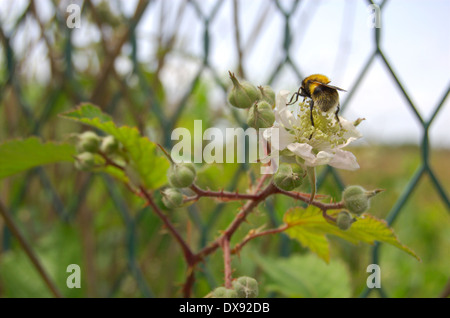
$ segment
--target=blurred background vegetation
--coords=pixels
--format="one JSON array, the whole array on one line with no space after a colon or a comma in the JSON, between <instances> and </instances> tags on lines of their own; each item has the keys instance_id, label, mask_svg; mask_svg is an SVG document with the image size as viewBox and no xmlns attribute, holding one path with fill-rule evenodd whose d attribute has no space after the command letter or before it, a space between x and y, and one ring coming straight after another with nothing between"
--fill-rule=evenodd
<instances>
[{"instance_id":1,"label":"blurred background vegetation","mask_svg":"<svg viewBox=\"0 0 450 318\"><path fill-rule=\"evenodd\" d=\"M312 73L324 73L350 92L341 96L345 116L351 119L367 117L361 128L367 139L352 149L362 168L356 172L336 171L327 167L319 171L320 192L339 200L342 188L349 184L360 184L367 188L382 188L387 190L372 200L371 213L391 222L399 238L422 258L422 263L390 246L354 246L337 238L332 238L332 261L327 264L283 235L260 238L249 243L233 261L236 276L253 276L260 282L261 296L272 297L429 297L448 296L450 271L450 206L448 196L450 185L450 153L448 140L449 43L435 42L436 38L450 39L449 20L439 17L439 12L448 12L449 3L437 1L432 9L421 1L385 1L381 3L382 28L367 28L369 1L267 1L250 2L238 1L143 1L14 1L4 0L0 12L0 141L37 135L44 140L68 141L70 133L83 131L84 127L58 118L58 114L86 100L97 104L119 123L138 127L141 132L170 150L172 130L178 126L193 130L193 120L203 119L203 129L244 126L245 113L232 109L226 104L227 69L258 85L269 84L278 89L296 90L303 77ZM150 209L107 176L78 172L69 163L39 168L0 181L0 202L9 213L65 297L179 297L186 270L179 248ZM0 218L0 297L51 297L50 292L15 238ZM167 212L195 250L200 249L232 220L241 203L212 204L205 199L188 208ZM244 191L258 178L257 169L247 164L199 165L198 184L203 187ZM300 203L285 197L272 197L260 206L233 238L236 242L256 226L279 226L285 210ZM222 253L216 253L203 264L194 287L194 296L201 297L224 282ZM381 265L382 291L366 294L366 267L375 261ZM68 264L79 264L82 271L82 289L67 289ZM81 28L67 28L68 6L72 2L81 7ZM396 47L389 34L404 35L404 48ZM428 43L428 62L416 63ZM414 27L425 26L434 32L414 33ZM405 21L401 17L419 15L421 20ZM432 77L431 84L422 79ZM407 41L415 35L414 43Z\"/></svg>"}]
</instances>

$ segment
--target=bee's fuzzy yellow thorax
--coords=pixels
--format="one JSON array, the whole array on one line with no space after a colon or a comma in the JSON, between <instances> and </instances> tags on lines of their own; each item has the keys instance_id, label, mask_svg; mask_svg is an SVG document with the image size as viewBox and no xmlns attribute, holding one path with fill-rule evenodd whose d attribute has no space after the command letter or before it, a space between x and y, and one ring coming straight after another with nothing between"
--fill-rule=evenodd
<instances>
[{"instance_id":1,"label":"bee's fuzzy yellow thorax","mask_svg":"<svg viewBox=\"0 0 450 318\"><path fill-rule=\"evenodd\" d=\"M318 74L314 74L307 77L303 80L302 86L311 94L313 93L315 89L319 84L315 83L315 82L327 84L330 83L330 79L324 75Z\"/></svg>"}]
</instances>

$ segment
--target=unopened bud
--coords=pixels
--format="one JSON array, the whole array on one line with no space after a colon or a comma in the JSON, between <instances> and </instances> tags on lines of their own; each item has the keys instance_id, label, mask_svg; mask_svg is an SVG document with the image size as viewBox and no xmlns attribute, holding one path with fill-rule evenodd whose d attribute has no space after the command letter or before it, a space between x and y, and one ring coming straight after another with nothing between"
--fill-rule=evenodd
<instances>
[{"instance_id":1,"label":"unopened bud","mask_svg":"<svg viewBox=\"0 0 450 318\"><path fill-rule=\"evenodd\" d=\"M257 129L262 128L268 128L272 126L275 120L275 116L271 106L265 101L259 101L253 105L250 109L248 114L247 123L250 127Z\"/></svg>"},{"instance_id":2,"label":"unopened bud","mask_svg":"<svg viewBox=\"0 0 450 318\"><path fill-rule=\"evenodd\" d=\"M255 86L250 83L245 81L239 82L235 76L230 72L229 72L233 85L228 95L228 100L230 104L238 108L250 108L255 102L261 98L261 94L259 90Z\"/></svg>"},{"instance_id":3,"label":"unopened bud","mask_svg":"<svg viewBox=\"0 0 450 318\"><path fill-rule=\"evenodd\" d=\"M368 191L361 187L362 186L353 185L346 188L343 193L343 199L345 207L352 213L358 214L358 215L364 212L368 209L370 204L369 199Z\"/></svg>"},{"instance_id":4,"label":"unopened bud","mask_svg":"<svg viewBox=\"0 0 450 318\"><path fill-rule=\"evenodd\" d=\"M91 131L86 131L78 136L78 141L77 148L78 152L82 153L83 152L90 152L94 153L98 152L100 145L101 140L99 136L93 132Z\"/></svg>"},{"instance_id":5,"label":"unopened bud","mask_svg":"<svg viewBox=\"0 0 450 318\"><path fill-rule=\"evenodd\" d=\"M191 163L182 163L178 164L174 164L168 169L167 175L169 182L173 187L178 188L182 188L189 187L193 182L196 176L196 171L194 165Z\"/></svg>"},{"instance_id":6,"label":"unopened bud","mask_svg":"<svg viewBox=\"0 0 450 318\"><path fill-rule=\"evenodd\" d=\"M256 298L258 295L259 291L258 286L258 282L253 278L245 276L243 276L234 281L233 282L233 286L239 298Z\"/></svg>"},{"instance_id":7,"label":"unopened bud","mask_svg":"<svg viewBox=\"0 0 450 318\"><path fill-rule=\"evenodd\" d=\"M219 287L215 289L212 294L213 298L237 298L238 296L235 290L231 289L228 289L224 287Z\"/></svg>"},{"instance_id":8,"label":"unopened bud","mask_svg":"<svg viewBox=\"0 0 450 318\"><path fill-rule=\"evenodd\" d=\"M80 170L83 171L88 171L94 168L95 166L95 157L93 153L88 152L84 152L82 153L77 155L75 159L75 167Z\"/></svg>"},{"instance_id":9,"label":"unopened bud","mask_svg":"<svg viewBox=\"0 0 450 318\"><path fill-rule=\"evenodd\" d=\"M341 211L338 215L336 221L337 226L342 230L345 231L349 229L354 221L354 220L350 213L346 211Z\"/></svg>"},{"instance_id":10,"label":"unopened bud","mask_svg":"<svg viewBox=\"0 0 450 318\"><path fill-rule=\"evenodd\" d=\"M105 137L104 137L101 143L100 150L102 152L108 155L111 154L116 153L119 149L119 143L115 137L110 135Z\"/></svg>"},{"instance_id":11,"label":"unopened bud","mask_svg":"<svg viewBox=\"0 0 450 318\"><path fill-rule=\"evenodd\" d=\"M162 200L164 204L168 209L172 209L180 207L183 203L183 196L181 192L177 189L172 188L168 188L162 192Z\"/></svg>"},{"instance_id":12,"label":"unopened bud","mask_svg":"<svg viewBox=\"0 0 450 318\"><path fill-rule=\"evenodd\" d=\"M275 93L271 87L267 85L265 86L259 86L258 88L260 91L261 95L261 99L267 102L272 108L272 110L275 106Z\"/></svg>"},{"instance_id":13,"label":"unopened bud","mask_svg":"<svg viewBox=\"0 0 450 318\"><path fill-rule=\"evenodd\" d=\"M293 168L290 164L282 163L279 167L277 171L274 176L273 183L279 188L286 191L290 191L297 187L301 185L303 181L304 173L303 169L299 166L295 164Z\"/></svg>"}]
</instances>

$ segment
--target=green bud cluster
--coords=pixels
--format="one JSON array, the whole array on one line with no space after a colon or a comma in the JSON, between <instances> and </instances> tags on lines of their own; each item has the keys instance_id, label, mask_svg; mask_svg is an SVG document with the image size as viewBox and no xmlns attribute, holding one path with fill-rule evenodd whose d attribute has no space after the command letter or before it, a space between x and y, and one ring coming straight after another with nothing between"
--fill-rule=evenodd
<instances>
[{"instance_id":1,"label":"green bud cluster","mask_svg":"<svg viewBox=\"0 0 450 318\"><path fill-rule=\"evenodd\" d=\"M342 211L337 215L336 220L336 225L342 230L348 230L351 226L356 220L351 214L360 215L369 209L370 205L370 198L384 190L378 190L368 191L362 187L357 185L353 185L348 187L343 191L342 198L345 208L349 211Z\"/></svg>"},{"instance_id":2,"label":"green bud cluster","mask_svg":"<svg viewBox=\"0 0 450 318\"><path fill-rule=\"evenodd\" d=\"M77 136L79 137L78 138L77 149L79 153L85 152L89 152L94 153L98 152L100 147L101 139L97 134L91 131L87 131Z\"/></svg>"},{"instance_id":3,"label":"green bud cluster","mask_svg":"<svg viewBox=\"0 0 450 318\"><path fill-rule=\"evenodd\" d=\"M236 298L238 297L237 292L233 289L228 289L224 287L217 287L212 293L212 297L215 298Z\"/></svg>"},{"instance_id":4,"label":"green bud cluster","mask_svg":"<svg viewBox=\"0 0 450 318\"><path fill-rule=\"evenodd\" d=\"M258 89L260 90L261 96L261 100L265 101L266 102L270 105L272 109L275 108L275 101L276 101L275 97L275 93L271 87L267 85L265 86L259 86Z\"/></svg>"},{"instance_id":5,"label":"green bud cluster","mask_svg":"<svg viewBox=\"0 0 450 318\"><path fill-rule=\"evenodd\" d=\"M275 116L271 106L268 102L264 101L258 101L251 107L248 114L247 123L250 127L257 129L262 128L268 128L272 126L275 120Z\"/></svg>"},{"instance_id":6,"label":"green bud cluster","mask_svg":"<svg viewBox=\"0 0 450 318\"><path fill-rule=\"evenodd\" d=\"M94 168L95 166L95 157L93 153L87 152L82 152L76 156L75 165L75 167L79 170L84 171L88 171Z\"/></svg>"},{"instance_id":7,"label":"green bud cluster","mask_svg":"<svg viewBox=\"0 0 450 318\"><path fill-rule=\"evenodd\" d=\"M275 174L273 179L273 183L279 188L286 191L290 191L301 185L305 174L303 169L297 165L292 166L286 163L282 163Z\"/></svg>"},{"instance_id":8,"label":"green bud cluster","mask_svg":"<svg viewBox=\"0 0 450 318\"><path fill-rule=\"evenodd\" d=\"M78 153L75 159L75 167L80 170L84 171L88 171L95 168L96 162L95 154L100 153L106 155L114 155L119 153L120 149L120 145L116 138L112 136L103 137L98 136L95 132L89 131L84 132L84 133L77 135L77 143L76 148Z\"/></svg>"},{"instance_id":9,"label":"green bud cluster","mask_svg":"<svg viewBox=\"0 0 450 318\"><path fill-rule=\"evenodd\" d=\"M164 204L168 209L172 209L177 208L182 206L183 202L183 196L179 189L171 188L167 188L169 189L165 189L162 193L162 200Z\"/></svg>"},{"instance_id":10,"label":"green bud cluster","mask_svg":"<svg viewBox=\"0 0 450 318\"><path fill-rule=\"evenodd\" d=\"M262 86L256 87L250 83L245 81L239 82L235 75L229 72L233 86L228 95L228 101L232 106L243 109L249 109L247 120L248 125L256 129L271 127L275 121L275 116L273 110L275 107L275 93L270 86Z\"/></svg>"},{"instance_id":11,"label":"green bud cluster","mask_svg":"<svg viewBox=\"0 0 450 318\"><path fill-rule=\"evenodd\" d=\"M108 155L116 153L119 151L119 143L117 139L113 136L109 135L109 136L104 137L100 146L100 151L105 154Z\"/></svg>"},{"instance_id":12,"label":"green bud cluster","mask_svg":"<svg viewBox=\"0 0 450 318\"><path fill-rule=\"evenodd\" d=\"M362 186L353 185L346 188L343 193L343 201L346 208L352 213L359 215L368 210L370 205L369 194Z\"/></svg>"},{"instance_id":13,"label":"green bud cluster","mask_svg":"<svg viewBox=\"0 0 450 318\"><path fill-rule=\"evenodd\" d=\"M239 82L235 75L229 72L233 85L228 95L228 99L229 103L235 107L239 108L244 109L250 108L255 102L261 98L261 93L255 86L250 83L245 81Z\"/></svg>"},{"instance_id":14,"label":"green bud cluster","mask_svg":"<svg viewBox=\"0 0 450 318\"><path fill-rule=\"evenodd\" d=\"M238 278L232 282L233 289L228 289L224 287L219 287L215 289L212 293L212 298L256 298L259 293L258 282L254 278L243 276Z\"/></svg>"},{"instance_id":15,"label":"green bud cluster","mask_svg":"<svg viewBox=\"0 0 450 318\"><path fill-rule=\"evenodd\" d=\"M172 187L177 188L183 188L191 186L195 179L196 175L196 171L195 166L191 163L174 163L167 172L167 177L169 182Z\"/></svg>"},{"instance_id":16,"label":"green bud cluster","mask_svg":"<svg viewBox=\"0 0 450 318\"><path fill-rule=\"evenodd\" d=\"M258 286L258 282L253 278L245 276L243 276L233 281L233 287L237 294L238 298L256 298L258 295L259 291Z\"/></svg>"},{"instance_id":17,"label":"green bud cluster","mask_svg":"<svg viewBox=\"0 0 450 318\"><path fill-rule=\"evenodd\" d=\"M345 211L341 211L338 215L336 219L336 223L339 228L344 231L348 230L351 226L354 221L355 221L351 214L349 212Z\"/></svg>"}]
</instances>

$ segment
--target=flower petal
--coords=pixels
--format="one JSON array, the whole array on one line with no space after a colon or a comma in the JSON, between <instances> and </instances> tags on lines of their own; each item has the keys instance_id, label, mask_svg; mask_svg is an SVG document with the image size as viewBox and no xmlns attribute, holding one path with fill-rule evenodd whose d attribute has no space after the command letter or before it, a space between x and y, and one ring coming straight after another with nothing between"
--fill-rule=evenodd
<instances>
[{"instance_id":1,"label":"flower petal","mask_svg":"<svg viewBox=\"0 0 450 318\"><path fill-rule=\"evenodd\" d=\"M333 154L325 152L319 152L317 156L312 152L313 147L308 144L304 143L292 143L287 147L291 152L305 160L304 161L304 165L312 167L325 164L332 158Z\"/></svg>"},{"instance_id":2,"label":"flower petal","mask_svg":"<svg viewBox=\"0 0 450 318\"><path fill-rule=\"evenodd\" d=\"M344 139L355 138L352 140L356 140L362 137L362 135L356 128L353 124L353 122L351 122L342 117L339 116L339 119L341 123L343 129L347 130L346 131L344 134Z\"/></svg>"},{"instance_id":3,"label":"flower petal","mask_svg":"<svg viewBox=\"0 0 450 318\"><path fill-rule=\"evenodd\" d=\"M289 91L287 90L281 90L276 96L276 107L279 111L285 108L286 108L287 102L287 98L289 94Z\"/></svg>"},{"instance_id":4,"label":"flower petal","mask_svg":"<svg viewBox=\"0 0 450 318\"><path fill-rule=\"evenodd\" d=\"M304 143L292 143L287 146L288 151L289 150L298 156L304 159L309 161L313 161L315 159L315 155L312 153L312 149L313 149L311 145Z\"/></svg>"},{"instance_id":5,"label":"flower petal","mask_svg":"<svg viewBox=\"0 0 450 318\"><path fill-rule=\"evenodd\" d=\"M296 122L295 121L294 115L293 115L291 110L287 107L287 97L289 93L290 92L286 90L282 90L277 94L276 99L276 109L274 113L276 122L288 129L293 129L292 123Z\"/></svg>"},{"instance_id":6,"label":"flower petal","mask_svg":"<svg viewBox=\"0 0 450 318\"><path fill-rule=\"evenodd\" d=\"M336 149L334 156L328 163L329 165L334 167L336 168L348 170L355 170L359 169L360 166L357 162L356 157L351 152L340 150L342 149Z\"/></svg>"},{"instance_id":7,"label":"flower petal","mask_svg":"<svg viewBox=\"0 0 450 318\"><path fill-rule=\"evenodd\" d=\"M276 127L269 128L264 131L263 135L266 140L270 140L271 141L271 145L274 149L281 150L279 151L286 149L287 146L295 141L295 136L291 134L286 130L282 127L278 127L274 126Z\"/></svg>"}]
</instances>

